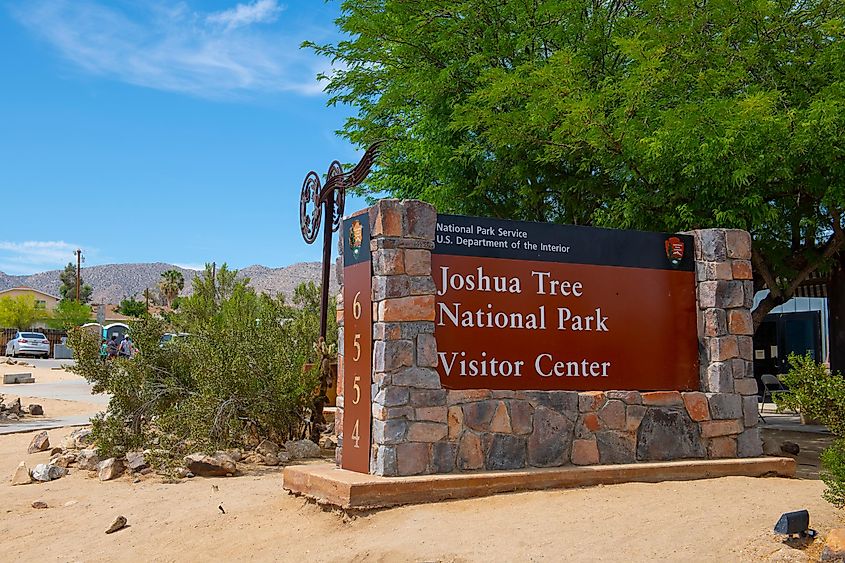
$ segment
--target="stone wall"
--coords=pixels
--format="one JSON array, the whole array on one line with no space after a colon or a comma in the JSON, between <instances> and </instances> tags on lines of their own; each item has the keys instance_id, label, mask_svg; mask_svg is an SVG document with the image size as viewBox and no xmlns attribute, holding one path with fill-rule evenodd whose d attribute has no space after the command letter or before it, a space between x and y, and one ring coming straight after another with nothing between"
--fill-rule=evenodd
<instances>
[{"instance_id":1,"label":"stone wall","mask_svg":"<svg viewBox=\"0 0 845 563\"><path fill-rule=\"evenodd\" d=\"M434 245L436 213L432 206L415 200L382 200L369 209L373 275L372 443L370 473L391 476L475 470L622 463L689 458L753 457L762 454L757 422L756 382L753 377L752 350L750 236L745 231L717 229L694 231L697 289L701 392L668 392L606 391L602 392L453 390L442 389L436 368L435 313L435 287L431 274L431 251Z\"/></svg>"}]
</instances>

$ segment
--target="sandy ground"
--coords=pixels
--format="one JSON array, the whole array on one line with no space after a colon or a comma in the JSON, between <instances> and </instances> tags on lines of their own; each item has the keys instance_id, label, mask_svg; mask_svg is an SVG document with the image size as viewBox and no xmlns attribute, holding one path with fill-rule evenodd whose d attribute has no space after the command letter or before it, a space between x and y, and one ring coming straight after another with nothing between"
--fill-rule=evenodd
<instances>
[{"instance_id":1,"label":"sandy ground","mask_svg":"<svg viewBox=\"0 0 845 563\"><path fill-rule=\"evenodd\" d=\"M44 383L52 383L68 381L78 381L83 379L81 377L63 369L55 369L52 367L45 367L35 366L30 364L24 365L20 363L12 365L6 363L7 357L0 357L0 375L11 373L31 373L37 384ZM14 361L21 362L27 362L27 358L20 358ZM57 364L56 368L60 367Z\"/></svg>"},{"instance_id":2,"label":"sandy ground","mask_svg":"<svg viewBox=\"0 0 845 563\"><path fill-rule=\"evenodd\" d=\"M232 561L236 560L379 561L739 561L799 560L797 551L783 545L770 531L781 512L802 508L810 509L812 526L823 533L843 522L842 514L821 499L823 484L817 480L757 479L735 477L701 481L616 485L574 490L534 492L384 510L349 518L283 493L280 469L257 468L239 477L211 479L193 478L171 485L152 475L134 484L128 476L105 484L78 470L55 482L12 487L5 478L0 485L0 552L5 560L28 559L67 561ZM11 475L18 462L25 459L31 467L48 459L48 453L24 455L32 434L0 435L0 475ZM103 532L119 514L127 517L130 527L109 536ZM51 442L58 444L69 429L49 431ZM50 508L41 510L30 507L35 500L45 501ZM823 540L817 540L809 553L817 555Z\"/></svg>"},{"instance_id":3,"label":"sandy ground","mask_svg":"<svg viewBox=\"0 0 845 563\"><path fill-rule=\"evenodd\" d=\"M836 526L845 525L844 515L820 498L825 485L817 480L818 451L827 445L830 438L791 432L773 433L774 439L796 441L802 445L798 479L756 479L736 477L700 481L651 484L636 483L580 489L511 494L485 498L396 508L351 517L326 510L283 492L281 469L252 467L236 478L190 479L171 484L152 474L135 483L129 476L105 484L86 472L76 471L55 482L12 487L8 480L19 462L25 460L30 468L49 459L49 453L25 454L34 432L0 436L0 560L30 559L64 561L263 561L286 560L325 561L798 561L818 558L824 537L800 551L784 544L770 531L781 513L806 507L811 512L811 525L823 535ZM41 403L50 417L98 411L103 405L41 398L30 401ZM79 377L61 370L31 368L38 382L48 385L71 383ZM128 518L129 527L109 536L103 533L119 514ZM73 429L61 428L47 432L54 446ZM46 501L48 509L33 509L33 501Z\"/></svg>"}]
</instances>

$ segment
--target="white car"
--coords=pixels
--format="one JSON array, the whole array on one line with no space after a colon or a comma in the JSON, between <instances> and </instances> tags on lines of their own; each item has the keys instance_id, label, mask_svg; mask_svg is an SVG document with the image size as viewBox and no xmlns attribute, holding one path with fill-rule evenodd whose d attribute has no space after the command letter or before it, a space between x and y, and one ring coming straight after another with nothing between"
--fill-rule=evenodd
<instances>
[{"instance_id":1,"label":"white car","mask_svg":"<svg viewBox=\"0 0 845 563\"><path fill-rule=\"evenodd\" d=\"M13 339L7 343L5 352L6 356L17 357L21 355L29 355L48 358L50 353L50 342L44 334L35 332L22 332L18 331Z\"/></svg>"}]
</instances>

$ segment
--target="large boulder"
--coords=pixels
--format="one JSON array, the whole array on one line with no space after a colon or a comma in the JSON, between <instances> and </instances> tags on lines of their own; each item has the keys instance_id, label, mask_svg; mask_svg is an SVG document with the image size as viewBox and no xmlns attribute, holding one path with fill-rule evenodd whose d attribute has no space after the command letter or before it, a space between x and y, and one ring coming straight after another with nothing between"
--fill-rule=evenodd
<instances>
[{"instance_id":1,"label":"large boulder","mask_svg":"<svg viewBox=\"0 0 845 563\"><path fill-rule=\"evenodd\" d=\"M212 456L200 453L190 454L184 458L184 462L187 469L194 474L202 476L222 476L233 475L237 470L236 462L229 456L219 452Z\"/></svg>"},{"instance_id":2,"label":"large boulder","mask_svg":"<svg viewBox=\"0 0 845 563\"><path fill-rule=\"evenodd\" d=\"M25 462L20 462L12 476L11 481L11 485L19 485L28 484L32 482L31 474L29 469Z\"/></svg>"},{"instance_id":3,"label":"large boulder","mask_svg":"<svg viewBox=\"0 0 845 563\"><path fill-rule=\"evenodd\" d=\"M116 458L109 458L99 463L98 468L97 466L99 480L106 481L115 479L121 476L124 471L124 465L122 461Z\"/></svg>"},{"instance_id":4,"label":"large boulder","mask_svg":"<svg viewBox=\"0 0 845 563\"><path fill-rule=\"evenodd\" d=\"M81 449L77 455L76 463L79 469L92 471L97 470L100 462L100 459L95 449Z\"/></svg>"},{"instance_id":5,"label":"large boulder","mask_svg":"<svg viewBox=\"0 0 845 563\"><path fill-rule=\"evenodd\" d=\"M36 453L48 450L50 449L50 444L47 432L43 431L35 435L31 441L27 451L30 454Z\"/></svg>"},{"instance_id":6,"label":"large boulder","mask_svg":"<svg viewBox=\"0 0 845 563\"><path fill-rule=\"evenodd\" d=\"M27 409L29 414L32 415L39 416L44 414L44 411L42 406L37 404L30 404Z\"/></svg>"},{"instance_id":7,"label":"large boulder","mask_svg":"<svg viewBox=\"0 0 845 563\"><path fill-rule=\"evenodd\" d=\"M38 464L32 471L32 478L37 481L46 482L58 479L66 475L66 469L54 465L46 464Z\"/></svg>"},{"instance_id":8,"label":"large boulder","mask_svg":"<svg viewBox=\"0 0 845 563\"><path fill-rule=\"evenodd\" d=\"M56 466L64 468L68 467L72 464L76 462L77 456L74 452L61 452L63 453L58 453L52 456L49 463Z\"/></svg>"},{"instance_id":9,"label":"large boulder","mask_svg":"<svg viewBox=\"0 0 845 563\"><path fill-rule=\"evenodd\" d=\"M287 451L289 459L294 460L320 457L321 453L320 447L312 441L305 439L301 440L295 441L289 441L284 444L285 448Z\"/></svg>"}]
</instances>

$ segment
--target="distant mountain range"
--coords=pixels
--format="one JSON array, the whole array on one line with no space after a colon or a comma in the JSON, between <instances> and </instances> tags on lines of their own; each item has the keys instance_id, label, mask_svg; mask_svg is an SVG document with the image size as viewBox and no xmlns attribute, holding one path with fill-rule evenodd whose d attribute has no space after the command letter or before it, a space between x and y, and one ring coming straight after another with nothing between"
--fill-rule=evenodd
<instances>
[{"instance_id":1,"label":"distant mountain range","mask_svg":"<svg viewBox=\"0 0 845 563\"><path fill-rule=\"evenodd\" d=\"M133 264L114 264L84 267L82 271L82 281L93 288L92 303L118 303L127 296L142 299L142 292L147 288L157 288L163 272L172 269L182 272L185 279L185 288L181 295L190 295L192 291L192 279L201 272L165 263L137 263ZM271 295L283 294L290 296L297 285L302 282L312 281L319 285L321 278L321 264L317 262L303 262L280 268L269 268L258 264L239 270L239 277L249 277L251 286L259 292L265 292ZM60 269L30 275L14 276L0 272L0 291L14 287L29 287L58 296L60 283L59 279ZM330 278L330 291L334 294L338 291L333 266Z\"/></svg>"}]
</instances>

